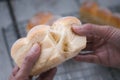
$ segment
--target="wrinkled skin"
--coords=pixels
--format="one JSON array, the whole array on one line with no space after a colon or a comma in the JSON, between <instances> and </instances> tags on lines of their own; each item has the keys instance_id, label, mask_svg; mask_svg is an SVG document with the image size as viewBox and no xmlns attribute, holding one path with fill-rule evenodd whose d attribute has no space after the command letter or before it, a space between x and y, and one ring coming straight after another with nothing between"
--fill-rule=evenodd
<instances>
[{"instance_id":1,"label":"wrinkled skin","mask_svg":"<svg viewBox=\"0 0 120 80\"><path fill-rule=\"evenodd\" d=\"M87 36L87 42L88 40L87 46L85 50L91 50L94 52L90 54L83 54L85 55L80 54L74 58L76 60L82 62L86 62L95 63L110 67L116 68L120 68L120 29L114 28L115 27L106 26L102 26L90 24L85 24L81 26L75 25L73 25L73 32L77 33L75 34Z\"/></svg>"},{"instance_id":2,"label":"wrinkled skin","mask_svg":"<svg viewBox=\"0 0 120 80\"><path fill-rule=\"evenodd\" d=\"M26 56L21 67L22 68L20 68L16 66L13 70L13 71L10 76L9 80L32 80L32 76L30 76L30 73L35 63L38 59L40 55L40 46L38 44L34 44L33 46ZM37 80L53 80L54 76L56 72L56 68L54 68L50 70L41 74L40 74L38 78L35 79Z\"/></svg>"}]
</instances>

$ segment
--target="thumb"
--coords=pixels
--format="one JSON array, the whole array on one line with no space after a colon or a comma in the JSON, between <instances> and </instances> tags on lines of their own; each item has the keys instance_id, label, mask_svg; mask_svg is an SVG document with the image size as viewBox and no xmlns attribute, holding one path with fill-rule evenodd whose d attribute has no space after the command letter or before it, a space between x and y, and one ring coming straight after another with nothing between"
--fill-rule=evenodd
<instances>
[{"instance_id":1,"label":"thumb","mask_svg":"<svg viewBox=\"0 0 120 80\"><path fill-rule=\"evenodd\" d=\"M94 36L98 36L106 40L108 40L114 32L116 30L112 27L108 26L102 26L91 24L85 24L81 26L73 25L73 28L72 28L75 33L79 35L90 36L90 35Z\"/></svg>"},{"instance_id":2,"label":"thumb","mask_svg":"<svg viewBox=\"0 0 120 80\"><path fill-rule=\"evenodd\" d=\"M40 55L40 47L38 43L34 44L33 46L26 56L23 62L19 71L17 75L17 78L20 78L21 77L30 75L30 73L33 67L38 59Z\"/></svg>"}]
</instances>

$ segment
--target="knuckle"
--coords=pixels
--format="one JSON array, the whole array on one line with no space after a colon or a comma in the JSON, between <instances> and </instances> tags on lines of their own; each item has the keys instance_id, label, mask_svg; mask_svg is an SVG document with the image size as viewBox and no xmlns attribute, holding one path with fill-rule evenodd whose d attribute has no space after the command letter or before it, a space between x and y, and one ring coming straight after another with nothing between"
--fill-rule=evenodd
<instances>
[{"instance_id":1,"label":"knuckle","mask_svg":"<svg viewBox=\"0 0 120 80\"><path fill-rule=\"evenodd\" d=\"M104 39L107 41L112 38L115 32L113 27L108 26L104 26L106 27L105 30L105 34Z\"/></svg>"},{"instance_id":2,"label":"knuckle","mask_svg":"<svg viewBox=\"0 0 120 80\"><path fill-rule=\"evenodd\" d=\"M106 33L105 40L113 44L117 47L120 48L120 44L119 46L120 40L120 30L116 28L112 27L109 27L109 25Z\"/></svg>"},{"instance_id":3,"label":"knuckle","mask_svg":"<svg viewBox=\"0 0 120 80\"><path fill-rule=\"evenodd\" d=\"M88 23L84 26L87 26L85 28L89 30L93 30L92 29L93 24Z\"/></svg>"}]
</instances>

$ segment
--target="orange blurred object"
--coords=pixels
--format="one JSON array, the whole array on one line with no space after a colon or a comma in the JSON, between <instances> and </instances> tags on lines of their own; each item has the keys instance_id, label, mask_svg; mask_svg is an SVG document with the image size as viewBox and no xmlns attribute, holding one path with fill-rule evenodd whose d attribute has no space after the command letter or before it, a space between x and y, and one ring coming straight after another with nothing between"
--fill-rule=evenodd
<instances>
[{"instance_id":1,"label":"orange blurred object","mask_svg":"<svg viewBox=\"0 0 120 80\"><path fill-rule=\"evenodd\" d=\"M80 8L80 17L81 21L85 22L86 23L91 23L96 24L107 25L114 26L120 28L120 16L116 15L109 10L110 9L100 7L97 3L93 2L87 2L83 3L83 4Z\"/></svg>"},{"instance_id":2,"label":"orange blurred object","mask_svg":"<svg viewBox=\"0 0 120 80\"><path fill-rule=\"evenodd\" d=\"M59 18L61 17L59 16L51 14L53 13L47 12L40 12L38 13L30 19L26 28L27 32L28 31L32 28L37 25L47 24L48 25L52 25L53 22Z\"/></svg>"}]
</instances>

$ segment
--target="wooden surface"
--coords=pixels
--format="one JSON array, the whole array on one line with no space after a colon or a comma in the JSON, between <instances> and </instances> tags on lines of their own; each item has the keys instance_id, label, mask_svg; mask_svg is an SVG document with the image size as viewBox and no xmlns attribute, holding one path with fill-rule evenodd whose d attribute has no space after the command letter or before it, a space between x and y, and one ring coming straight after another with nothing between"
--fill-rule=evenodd
<instances>
[{"instance_id":1,"label":"wooden surface","mask_svg":"<svg viewBox=\"0 0 120 80\"><path fill-rule=\"evenodd\" d=\"M21 37L26 36L26 32L25 28L28 21L32 16L38 12L43 11L49 11L55 14L65 16L74 16L79 17L79 7L81 3L84 0L33 0L11 0L11 2L15 16L17 24L20 34ZM87 63L83 63L77 62L73 60L69 60L64 63L58 66L58 70L54 80L120 80L120 70L116 69L113 69L109 68L94 64ZM8 77L11 71L12 67L13 66L15 65L10 56L10 49L12 45L17 39L17 32L16 32L14 27L17 27L13 24L11 20L12 20L6 4L5 1L1 3L0 4L0 27L4 27L4 30L0 28L0 44L3 46L0 46L0 80L7 80ZM102 1L101 4L103 4ZM101 0L97 0L99 1Z\"/></svg>"}]
</instances>

